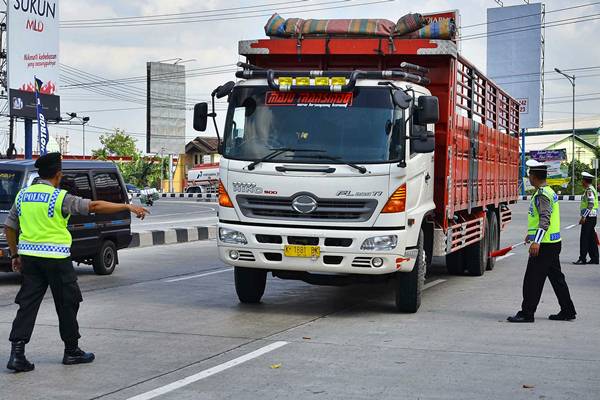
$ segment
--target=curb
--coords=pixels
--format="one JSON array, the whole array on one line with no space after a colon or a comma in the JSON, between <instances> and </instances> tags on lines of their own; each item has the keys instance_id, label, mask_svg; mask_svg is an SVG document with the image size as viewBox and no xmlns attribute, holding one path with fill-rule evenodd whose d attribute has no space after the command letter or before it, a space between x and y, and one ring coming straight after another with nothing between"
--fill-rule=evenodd
<instances>
[{"instance_id":1,"label":"curb","mask_svg":"<svg viewBox=\"0 0 600 400\"><path fill-rule=\"evenodd\" d=\"M212 226L208 227L204 226L197 226L199 227L181 228L176 228L164 230L156 230L148 231L132 232L132 240L128 248L151 247L149 246L164 245L200 241L211 240L216 238L216 227Z\"/></svg>"},{"instance_id":2,"label":"curb","mask_svg":"<svg viewBox=\"0 0 600 400\"><path fill-rule=\"evenodd\" d=\"M218 193L159 193L159 198L189 198L204 199L213 201L217 201L218 197ZM134 194L132 198L139 198L143 195L139 194Z\"/></svg>"},{"instance_id":3,"label":"curb","mask_svg":"<svg viewBox=\"0 0 600 400\"><path fill-rule=\"evenodd\" d=\"M570 195L558 195L558 200L561 201L581 201L582 197L582 195L574 195L576 196ZM519 196L519 200L527 201L531 200L531 196Z\"/></svg>"}]
</instances>

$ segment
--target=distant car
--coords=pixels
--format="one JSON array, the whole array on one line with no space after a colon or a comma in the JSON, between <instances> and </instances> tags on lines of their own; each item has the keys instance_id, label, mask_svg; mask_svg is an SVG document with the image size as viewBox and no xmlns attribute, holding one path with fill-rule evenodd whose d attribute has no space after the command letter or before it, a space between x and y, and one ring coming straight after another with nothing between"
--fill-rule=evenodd
<instances>
[{"instance_id":1,"label":"distant car","mask_svg":"<svg viewBox=\"0 0 600 400\"><path fill-rule=\"evenodd\" d=\"M139 188L132 184L127 184L125 185L126 187L128 192L134 194L140 194L141 192L141 190Z\"/></svg>"}]
</instances>

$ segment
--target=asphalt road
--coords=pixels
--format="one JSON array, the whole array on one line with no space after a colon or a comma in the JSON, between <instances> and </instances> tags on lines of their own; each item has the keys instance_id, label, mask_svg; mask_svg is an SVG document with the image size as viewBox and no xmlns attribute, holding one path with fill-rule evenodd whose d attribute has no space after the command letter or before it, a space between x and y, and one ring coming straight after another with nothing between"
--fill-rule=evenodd
<instances>
[{"instance_id":1,"label":"asphalt road","mask_svg":"<svg viewBox=\"0 0 600 400\"><path fill-rule=\"evenodd\" d=\"M216 214L218 207L216 203L204 202L199 202L194 199L174 199L162 198L154 202L153 206L147 207L151 213L142 221L132 217L132 230L136 231L149 230L156 230L179 227L205 226L217 224ZM134 199L134 204L139 204L139 199Z\"/></svg>"},{"instance_id":2,"label":"asphalt road","mask_svg":"<svg viewBox=\"0 0 600 400\"><path fill-rule=\"evenodd\" d=\"M563 265L579 316L575 322L553 322L545 318L559 309L549 283L546 287L535 324L513 325L504 321L519 308L527 249L521 248L498 262L495 270L480 278L447 276L439 265L431 272L421 308L417 314L397 314L392 307L393 291L388 285L363 285L340 288L311 286L300 282L269 279L263 303L255 306L240 305L236 299L232 271L217 259L214 242L200 242L122 251L121 264L113 276L97 277L87 268L80 268L79 277L85 300L80 310L81 346L96 353L97 359L92 365L66 367L60 364L62 349L52 302L48 297L41 309L33 340L27 348L28 357L36 363L36 371L22 375L0 370L0 398L29 399L282 399L598 399L600 391L600 266L573 266L568 263L577 258L578 229L564 229L577 221L577 202L561 203L563 227ZM7 337L16 308L11 302L18 288L14 274L0 275L0 337ZM526 227L526 203L515 207L514 221L502 239L504 246L521 240ZM9 344L0 347L0 361L8 358Z\"/></svg>"}]
</instances>

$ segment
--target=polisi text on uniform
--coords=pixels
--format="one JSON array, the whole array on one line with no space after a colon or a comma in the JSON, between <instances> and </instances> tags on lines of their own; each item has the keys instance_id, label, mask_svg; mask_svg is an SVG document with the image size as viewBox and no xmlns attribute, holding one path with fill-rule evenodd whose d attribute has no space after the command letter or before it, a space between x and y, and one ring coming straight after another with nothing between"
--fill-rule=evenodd
<instances>
[{"instance_id":1,"label":"polisi text on uniform","mask_svg":"<svg viewBox=\"0 0 600 400\"><path fill-rule=\"evenodd\" d=\"M24 12L28 12L35 15L43 17L50 17L54 19L56 15L56 2L52 2L45 0L16 0L13 6L15 10L20 10Z\"/></svg>"}]
</instances>

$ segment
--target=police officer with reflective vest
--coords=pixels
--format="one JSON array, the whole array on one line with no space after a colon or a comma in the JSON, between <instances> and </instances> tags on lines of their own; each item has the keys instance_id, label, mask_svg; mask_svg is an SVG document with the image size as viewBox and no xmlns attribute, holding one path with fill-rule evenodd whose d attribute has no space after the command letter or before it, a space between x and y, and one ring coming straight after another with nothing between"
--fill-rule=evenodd
<instances>
[{"instance_id":1,"label":"police officer with reflective vest","mask_svg":"<svg viewBox=\"0 0 600 400\"><path fill-rule=\"evenodd\" d=\"M580 207L581 217L579 223L581 225L580 244L580 255L578 260L573 263L574 265L596 264L600 263L598 247L596 239L595 227L597 222L598 204L598 193L593 184L594 176L586 172L582 172L582 183L585 189L584 193L581 200ZM587 253L590 257L590 261L587 261Z\"/></svg>"},{"instance_id":2,"label":"police officer with reflective vest","mask_svg":"<svg viewBox=\"0 0 600 400\"><path fill-rule=\"evenodd\" d=\"M143 219L148 210L138 206L100 201L93 201L68 194L66 191L58 189L62 177L61 158L60 153L51 153L39 158L35 164L40 178L39 182L20 191L5 223L5 232L12 256L12 267L15 272L20 272L23 278L20 290L15 300L19 307L9 338L12 344L11 354L6 368L19 372L32 371L35 365L29 362L25 356L25 346L30 340L39 308L49 285L58 315L60 336L65 345L63 364L68 365L92 362L95 357L93 353L84 352L78 346L79 332L77 314L82 297L70 256L70 250L72 239L67 227L70 215L86 215L90 213L109 214L127 210L133 213L139 218Z\"/></svg>"},{"instance_id":3,"label":"police officer with reflective vest","mask_svg":"<svg viewBox=\"0 0 600 400\"><path fill-rule=\"evenodd\" d=\"M561 270L559 257L561 249L560 222L560 209L558 201L558 197L552 189L546 185L547 166L534 160L530 160L526 163L529 168L529 178L531 185L535 187L535 192L531 200L528 215L528 232L525 240L531 243L529 250L529 258L523 284L523 300L521 309L516 315L506 318L510 322L519 323L534 322L534 315L540 300L546 278L550 280L561 309L558 314L550 315L549 320L575 320L576 313L564 275Z\"/></svg>"}]
</instances>

